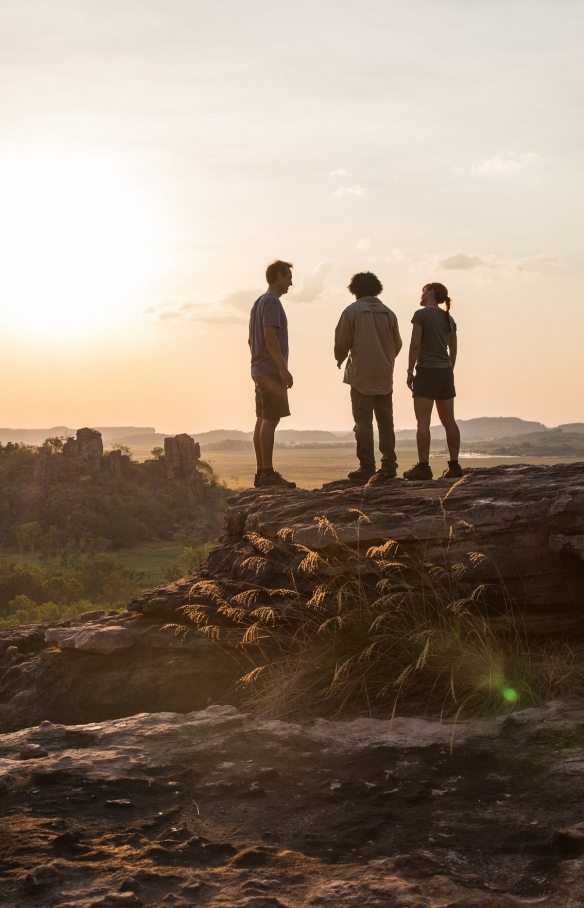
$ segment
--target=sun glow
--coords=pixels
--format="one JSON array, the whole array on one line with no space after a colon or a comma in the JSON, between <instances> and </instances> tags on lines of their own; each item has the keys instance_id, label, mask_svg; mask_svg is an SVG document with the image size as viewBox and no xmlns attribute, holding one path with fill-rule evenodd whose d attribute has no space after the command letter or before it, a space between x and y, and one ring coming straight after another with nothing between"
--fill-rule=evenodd
<instances>
[{"instance_id":1,"label":"sun glow","mask_svg":"<svg viewBox=\"0 0 584 908\"><path fill-rule=\"evenodd\" d=\"M107 160L87 155L7 154L0 161L0 316L6 327L28 335L62 338L106 331L122 314L126 296L153 273L153 216L147 210L138 193Z\"/></svg>"}]
</instances>

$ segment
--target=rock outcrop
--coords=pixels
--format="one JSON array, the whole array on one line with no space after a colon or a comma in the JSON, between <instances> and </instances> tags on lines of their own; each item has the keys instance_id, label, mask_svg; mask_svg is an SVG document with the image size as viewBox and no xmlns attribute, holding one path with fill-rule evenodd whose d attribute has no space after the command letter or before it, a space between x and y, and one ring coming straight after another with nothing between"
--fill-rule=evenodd
<instances>
[{"instance_id":1,"label":"rock outcrop","mask_svg":"<svg viewBox=\"0 0 584 908\"><path fill-rule=\"evenodd\" d=\"M214 908L514 908L527 905L578 908L584 903L584 834L580 780L584 767L584 710L581 703L552 703L548 707L494 719L449 724L421 719L318 721L304 725L254 719L229 707L214 706L200 712L144 714L122 720L70 726L42 722L38 727L0 737L0 812L3 835L0 901L5 906L79 908L205 904Z\"/></svg>"},{"instance_id":2,"label":"rock outcrop","mask_svg":"<svg viewBox=\"0 0 584 908\"><path fill-rule=\"evenodd\" d=\"M188 712L214 702L237 702L236 682L249 668L249 664L241 654L226 652L196 633L183 640L172 628L162 628L160 623L128 613L107 614L98 612L79 619L54 624L19 627L0 633L0 732L8 732L48 720L67 724L107 720L149 711L167 711Z\"/></svg>"},{"instance_id":3,"label":"rock outcrop","mask_svg":"<svg viewBox=\"0 0 584 908\"><path fill-rule=\"evenodd\" d=\"M406 555L420 565L431 563L455 570L460 582L469 586L486 584L486 600L498 608L502 602L511 600L523 611L534 633L584 633L584 463L552 466L513 465L467 471L462 481L453 484L444 480L422 483L399 481L360 487L341 482L316 490L248 490L230 501L225 520L225 533L203 568L171 586L150 591L128 605L132 612L161 618L180 614L181 606L191 603L212 607L218 598L245 608L244 592L250 593L250 611L264 601L279 609L293 611L304 606L318 586L332 577L359 576L365 587L378 579L376 561L366 553L392 539L397 543L397 556Z\"/></svg>"}]
</instances>

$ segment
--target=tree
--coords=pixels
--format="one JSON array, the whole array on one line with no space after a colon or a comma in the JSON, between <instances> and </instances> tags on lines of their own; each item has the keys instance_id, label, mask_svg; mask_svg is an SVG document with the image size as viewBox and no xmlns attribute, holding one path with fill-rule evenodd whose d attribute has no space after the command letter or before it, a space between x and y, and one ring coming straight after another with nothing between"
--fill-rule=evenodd
<instances>
[{"instance_id":1,"label":"tree","mask_svg":"<svg viewBox=\"0 0 584 908\"><path fill-rule=\"evenodd\" d=\"M160 446L156 446L151 450L151 454L154 459L159 461L163 459L165 455L164 452L164 448Z\"/></svg>"},{"instance_id":2,"label":"tree","mask_svg":"<svg viewBox=\"0 0 584 908\"><path fill-rule=\"evenodd\" d=\"M63 438L56 436L54 437L48 437L43 443L42 448L49 450L52 454L61 452L63 448Z\"/></svg>"},{"instance_id":3,"label":"tree","mask_svg":"<svg viewBox=\"0 0 584 908\"><path fill-rule=\"evenodd\" d=\"M129 446L116 443L112 445L112 450L119 450L122 455L131 456L131 449Z\"/></svg>"},{"instance_id":4,"label":"tree","mask_svg":"<svg viewBox=\"0 0 584 908\"><path fill-rule=\"evenodd\" d=\"M35 542L42 532L42 526L37 522L32 522L28 523L22 524L17 532L17 539L20 553L22 554L24 548L30 547L31 556L34 556Z\"/></svg>"},{"instance_id":5,"label":"tree","mask_svg":"<svg viewBox=\"0 0 584 908\"><path fill-rule=\"evenodd\" d=\"M59 553L60 543L58 530L56 526L50 526L48 532L38 537L38 541L39 559L42 564L46 564L49 559L56 556Z\"/></svg>"}]
</instances>

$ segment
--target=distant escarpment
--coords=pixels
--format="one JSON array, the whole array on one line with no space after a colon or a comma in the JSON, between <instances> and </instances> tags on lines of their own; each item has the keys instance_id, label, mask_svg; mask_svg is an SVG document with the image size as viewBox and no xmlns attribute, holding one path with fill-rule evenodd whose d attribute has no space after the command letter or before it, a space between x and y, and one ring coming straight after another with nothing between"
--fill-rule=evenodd
<instances>
[{"instance_id":1,"label":"distant escarpment","mask_svg":"<svg viewBox=\"0 0 584 908\"><path fill-rule=\"evenodd\" d=\"M44 532L55 526L63 544L87 534L101 537L115 547L134 545L138 542L171 538L178 529L188 528L203 539L213 538L220 529L227 490L218 484L209 466L200 459L200 447L186 434L165 438L164 449L155 449L154 456L143 463L133 462L127 449L119 448L104 453L101 432L88 428L77 430L76 438L50 438L40 447L14 444L0 445L0 544L14 546L18 527L28 521L36 521Z\"/></svg>"},{"instance_id":2,"label":"distant escarpment","mask_svg":"<svg viewBox=\"0 0 584 908\"><path fill-rule=\"evenodd\" d=\"M128 605L131 612L163 618L182 616L186 605L224 614L232 607L240 618L264 606L291 616L306 607L321 590L349 579L358 580L365 594L379 582L380 570L394 552L408 557L411 568L407 581L422 590L430 572L444 570L468 594L481 585L484 604L496 612L510 604L523 612L532 630L543 633L582 633L584 626L584 463L550 466L515 465L465 471L464 479L454 484L445 480L414 484L401 480L362 487L339 481L314 491L249 490L231 500L225 519L225 534L202 568L174 584L145 593Z\"/></svg>"}]
</instances>

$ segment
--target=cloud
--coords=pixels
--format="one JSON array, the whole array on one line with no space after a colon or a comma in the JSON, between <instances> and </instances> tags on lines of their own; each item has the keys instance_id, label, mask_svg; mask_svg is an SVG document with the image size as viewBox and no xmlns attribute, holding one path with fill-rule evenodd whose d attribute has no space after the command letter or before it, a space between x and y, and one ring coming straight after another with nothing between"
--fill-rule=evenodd
<instances>
[{"instance_id":1,"label":"cloud","mask_svg":"<svg viewBox=\"0 0 584 908\"><path fill-rule=\"evenodd\" d=\"M471 172L478 174L507 174L515 172L522 169L538 160L538 155L531 153L523 155L517 155L511 152L508 157L495 156L486 160L479 164L471 167Z\"/></svg>"},{"instance_id":2,"label":"cloud","mask_svg":"<svg viewBox=\"0 0 584 908\"><path fill-rule=\"evenodd\" d=\"M495 267L488 263L486 258L478 255L468 255L462 252L460 252L440 260L438 263L440 267L446 270L468 270L476 268L484 268Z\"/></svg>"},{"instance_id":3,"label":"cloud","mask_svg":"<svg viewBox=\"0 0 584 908\"><path fill-rule=\"evenodd\" d=\"M531 266L539 264L558 264L560 260L555 255L541 254L537 256L512 259L493 255L467 254L463 252L458 252L450 256L438 259L437 263L440 268L451 271L464 271L478 269L496 269L504 271L524 271Z\"/></svg>"},{"instance_id":4,"label":"cloud","mask_svg":"<svg viewBox=\"0 0 584 908\"><path fill-rule=\"evenodd\" d=\"M356 249L360 251L369 251L372 242L370 238L363 238L358 241L356 245Z\"/></svg>"},{"instance_id":5,"label":"cloud","mask_svg":"<svg viewBox=\"0 0 584 908\"><path fill-rule=\"evenodd\" d=\"M150 306L144 312L158 321L171 321L196 322L210 324L246 324L249 317L249 312L254 301L262 293L260 289L245 291L231 291L223 293L204 301L200 299L191 300L181 296L169 299L158 300L156 305Z\"/></svg>"},{"instance_id":6,"label":"cloud","mask_svg":"<svg viewBox=\"0 0 584 908\"><path fill-rule=\"evenodd\" d=\"M350 187L340 187L336 190L332 192L332 197L353 196L361 196L367 194L369 190L357 184Z\"/></svg>"},{"instance_id":7,"label":"cloud","mask_svg":"<svg viewBox=\"0 0 584 908\"><path fill-rule=\"evenodd\" d=\"M316 301L324 292L326 281L334 266L334 262L330 261L325 261L320 263L310 272L304 276L298 288L293 289L288 293L294 302L308 303Z\"/></svg>"},{"instance_id":8,"label":"cloud","mask_svg":"<svg viewBox=\"0 0 584 908\"><path fill-rule=\"evenodd\" d=\"M405 251L398 248L393 248L387 257L387 261L393 261L406 263L411 261L405 252Z\"/></svg>"},{"instance_id":9,"label":"cloud","mask_svg":"<svg viewBox=\"0 0 584 908\"><path fill-rule=\"evenodd\" d=\"M338 170L334 170L330 173L330 177L333 178L346 177L350 176L349 172L343 169L336 169Z\"/></svg>"}]
</instances>

